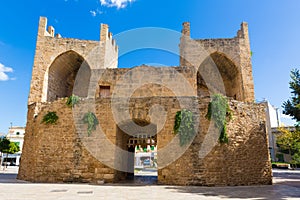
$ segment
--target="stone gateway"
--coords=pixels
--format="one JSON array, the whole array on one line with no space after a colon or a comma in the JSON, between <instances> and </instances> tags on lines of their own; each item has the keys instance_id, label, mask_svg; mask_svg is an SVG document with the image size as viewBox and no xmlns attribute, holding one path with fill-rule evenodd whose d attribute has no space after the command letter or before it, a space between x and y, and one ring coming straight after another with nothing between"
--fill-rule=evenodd
<instances>
[{"instance_id":1,"label":"stone gateway","mask_svg":"<svg viewBox=\"0 0 300 200\"><path fill-rule=\"evenodd\" d=\"M60 34L55 34L53 26L47 27L47 18L40 17L28 104L26 132L18 179L36 182L86 182L90 183L109 182L118 182L133 174L134 141L142 145L155 143L157 146L158 184L214 186L272 184L271 166L268 149L266 126L265 105L254 103L254 91L251 60L251 54L247 23L243 23L235 38L223 39L192 39L190 35L190 23L183 23L179 47L180 65L175 67L157 67L144 65L131 68L117 68L119 49L106 24L101 24L100 41L93 41L63 38ZM228 122L227 131L229 142L225 144L218 142L219 131L206 116L211 96L219 92L227 97L233 118ZM175 114L184 109L189 109L194 115L194 126L196 133L191 141L185 145L179 145L179 136L174 134ZM55 112L59 119L53 124L42 123L43 119L49 112ZM71 107L65 103L72 94L78 96L78 103ZM95 116L96 119L84 121L85 116ZM94 123L88 134L90 123Z\"/></svg>"}]
</instances>

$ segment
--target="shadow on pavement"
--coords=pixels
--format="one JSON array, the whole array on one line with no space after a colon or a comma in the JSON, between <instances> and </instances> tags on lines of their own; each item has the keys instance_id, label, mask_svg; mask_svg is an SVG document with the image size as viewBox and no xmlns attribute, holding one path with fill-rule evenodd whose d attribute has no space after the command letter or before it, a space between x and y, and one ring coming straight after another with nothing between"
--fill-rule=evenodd
<instances>
[{"instance_id":1,"label":"shadow on pavement","mask_svg":"<svg viewBox=\"0 0 300 200\"><path fill-rule=\"evenodd\" d=\"M17 174L13 173L5 173L5 174L0 172L0 183L19 183L21 182L22 184L23 181L19 181L15 178L17 178Z\"/></svg>"},{"instance_id":2,"label":"shadow on pavement","mask_svg":"<svg viewBox=\"0 0 300 200\"><path fill-rule=\"evenodd\" d=\"M112 183L104 184L104 185L121 186L142 186L157 185L157 176L134 176L134 178L121 181L117 183Z\"/></svg>"},{"instance_id":3,"label":"shadow on pavement","mask_svg":"<svg viewBox=\"0 0 300 200\"><path fill-rule=\"evenodd\" d=\"M288 186L282 186L274 185L272 186L264 186L250 187L246 186L234 187L212 187L214 188L206 187L168 187L165 189L171 189L181 193L190 193L202 195L208 197L219 197L227 199L235 198L233 199L250 199L265 200L274 199L279 200L294 197L300 197L300 193L299 189L295 188L291 188Z\"/></svg>"},{"instance_id":4,"label":"shadow on pavement","mask_svg":"<svg viewBox=\"0 0 300 200\"><path fill-rule=\"evenodd\" d=\"M165 188L167 189L174 190L180 193L190 193L202 195L209 197L219 197L229 199L233 198L242 199L247 199L251 198L259 200L267 200L272 199L281 200L289 198L300 198L300 171L283 171L277 170L273 172L273 185L257 186L247 186L225 187L196 187L191 186L185 187L176 187L170 186Z\"/></svg>"},{"instance_id":5,"label":"shadow on pavement","mask_svg":"<svg viewBox=\"0 0 300 200\"><path fill-rule=\"evenodd\" d=\"M18 169L18 167L9 167L4 170L3 169L1 166L0 173L0 183L28 183L28 182L20 180L17 179Z\"/></svg>"},{"instance_id":6,"label":"shadow on pavement","mask_svg":"<svg viewBox=\"0 0 300 200\"><path fill-rule=\"evenodd\" d=\"M229 199L235 198L236 199L246 199L267 200L271 199L277 200L281 200L291 198L295 198L300 199L300 171L296 172L290 171L274 171L273 174L273 185L259 186L246 186L224 187L210 187L188 186L171 186L159 185L167 190L169 190L173 193L189 193L195 195L220 198ZM104 184L103 186L123 186L142 187L152 185L157 185L157 177L143 176L137 176L132 180L125 180L124 182L108 184ZM0 183L19 184L30 183L28 182L15 179L17 178L17 173L5 172L0 171Z\"/></svg>"}]
</instances>

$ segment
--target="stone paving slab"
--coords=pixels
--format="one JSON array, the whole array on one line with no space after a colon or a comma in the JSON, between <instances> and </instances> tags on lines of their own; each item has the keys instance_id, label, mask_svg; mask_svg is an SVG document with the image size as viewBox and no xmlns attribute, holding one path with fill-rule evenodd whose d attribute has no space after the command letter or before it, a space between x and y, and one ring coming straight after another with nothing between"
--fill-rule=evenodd
<instances>
[{"instance_id":1,"label":"stone paving slab","mask_svg":"<svg viewBox=\"0 0 300 200\"><path fill-rule=\"evenodd\" d=\"M240 199L271 200L296 199L300 200L300 171L296 170L292 171L288 170L274 170L274 185L264 186L223 187L192 187L166 186L162 185L142 186L126 184L122 185L107 184L101 185L75 184L36 184L25 182L20 182L14 178L15 174L10 173L16 169L10 169L12 171L0 172L0 200L33 200L37 199L46 200L61 200L102 199L141 200L170 199L174 200L205 199L233 199L231 200Z\"/></svg>"}]
</instances>

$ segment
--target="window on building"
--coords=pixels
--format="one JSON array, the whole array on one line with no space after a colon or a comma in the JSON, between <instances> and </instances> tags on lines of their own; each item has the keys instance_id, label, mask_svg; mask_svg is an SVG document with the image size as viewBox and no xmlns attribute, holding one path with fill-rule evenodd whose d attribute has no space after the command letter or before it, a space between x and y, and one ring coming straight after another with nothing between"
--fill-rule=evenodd
<instances>
[{"instance_id":1,"label":"window on building","mask_svg":"<svg viewBox=\"0 0 300 200\"><path fill-rule=\"evenodd\" d=\"M100 86L99 95L101 97L110 97L110 86Z\"/></svg>"},{"instance_id":2,"label":"window on building","mask_svg":"<svg viewBox=\"0 0 300 200\"><path fill-rule=\"evenodd\" d=\"M16 132L16 135L20 135L20 132Z\"/></svg>"}]
</instances>

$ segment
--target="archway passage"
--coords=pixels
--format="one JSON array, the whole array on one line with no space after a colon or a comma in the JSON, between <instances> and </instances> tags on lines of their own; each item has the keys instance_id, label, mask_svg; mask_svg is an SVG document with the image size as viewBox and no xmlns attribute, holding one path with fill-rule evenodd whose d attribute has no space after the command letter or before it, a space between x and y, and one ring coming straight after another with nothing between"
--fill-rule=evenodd
<instances>
[{"instance_id":1,"label":"archway passage","mask_svg":"<svg viewBox=\"0 0 300 200\"><path fill-rule=\"evenodd\" d=\"M203 61L199 68L197 75L197 92L198 96L209 96L210 94L209 92L215 93L217 92L222 93L228 97L238 100L243 100L242 87L241 75L240 71L236 65L223 53L216 52L213 53L207 58ZM209 91L208 87L209 88L214 91ZM206 76L204 80L203 76Z\"/></svg>"},{"instance_id":2,"label":"archway passage","mask_svg":"<svg viewBox=\"0 0 300 200\"><path fill-rule=\"evenodd\" d=\"M129 167L134 167L134 175L135 179L143 180L151 182L151 178L152 176L152 180L157 179L157 137L143 134L139 134L139 135L129 138L127 145L128 147L128 151L134 152L134 163L130 162L129 163Z\"/></svg>"},{"instance_id":3,"label":"archway passage","mask_svg":"<svg viewBox=\"0 0 300 200\"><path fill-rule=\"evenodd\" d=\"M90 68L86 61L85 61L83 57L74 51L67 51L56 58L50 66L48 76L47 101L53 101L57 99L57 98L61 98L70 96L74 93L79 96L83 97L87 96L87 92L90 75ZM73 92L74 87L75 83L75 79L79 71L80 76L76 81L76 92ZM80 68L80 73L79 70Z\"/></svg>"},{"instance_id":4,"label":"archway passage","mask_svg":"<svg viewBox=\"0 0 300 200\"><path fill-rule=\"evenodd\" d=\"M145 184L153 184L157 183L158 170L157 161L157 138L156 133L157 129L156 125L147 122L143 120L134 119L133 121L128 122L118 125L117 138L117 142L118 146L124 150L128 151L128 156L123 158L123 162L127 164L127 172L123 174L123 179L132 183Z\"/></svg>"}]
</instances>

